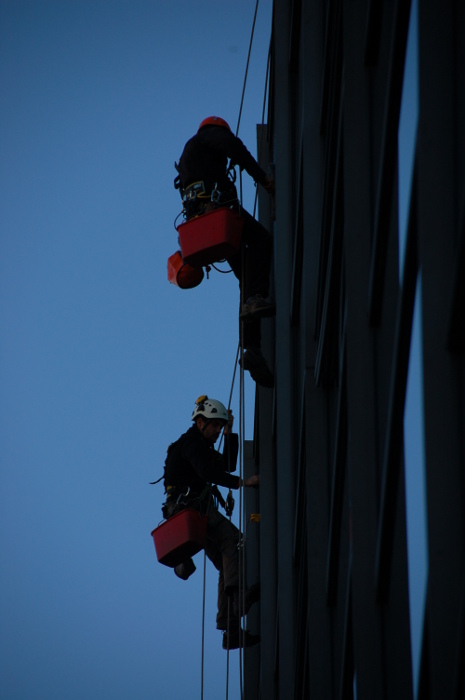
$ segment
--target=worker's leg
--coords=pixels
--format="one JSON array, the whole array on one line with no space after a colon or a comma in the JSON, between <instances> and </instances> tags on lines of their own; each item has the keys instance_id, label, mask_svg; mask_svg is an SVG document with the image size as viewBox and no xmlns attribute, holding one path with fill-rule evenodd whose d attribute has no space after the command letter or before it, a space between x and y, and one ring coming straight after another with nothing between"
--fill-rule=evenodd
<instances>
[{"instance_id":1,"label":"worker's leg","mask_svg":"<svg viewBox=\"0 0 465 700\"><path fill-rule=\"evenodd\" d=\"M260 349L261 347L261 321L259 317L248 322L246 322L240 319L239 323L240 325L239 335L241 346L245 349L253 348Z\"/></svg>"},{"instance_id":2,"label":"worker's leg","mask_svg":"<svg viewBox=\"0 0 465 700\"><path fill-rule=\"evenodd\" d=\"M207 543L205 548L207 555L218 570L220 570L218 553L221 555L221 567L223 571L225 591L233 587L237 587L239 582L238 563L238 546L240 534L237 528L215 508L211 508L208 514L207 533Z\"/></svg>"},{"instance_id":3,"label":"worker's leg","mask_svg":"<svg viewBox=\"0 0 465 700\"><path fill-rule=\"evenodd\" d=\"M272 238L268 231L255 219L245 210L241 210L241 215L244 220L244 224L242 237L246 247L245 254L245 285L244 294L245 300L255 295L261 295L264 299L269 295L270 275L273 243Z\"/></svg>"},{"instance_id":4,"label":"worker's leg","mask_svg":"<svg viewBox=\"0 0 465 700\"><path fill-rule=\"evenodd\" d=\"M239 587L238 554L239 530L226 518L216 510L212 508L208 514L207 533L207 541L205 549L207 555L219 572L218 589L218 604L217 625L218 629L226 629L228 614L228 601L234 590Z\"/></svg>"},{"instance_id":5,"label":"worker's leg","mask_svg":"<svg viewBox=\"0 0 465 700\"><path fill-rule=\"evenodd\" d=\"M245 291L245 285L241 279L242 269L241 256L246 253L241 251L237 255L227 260L239 281L240 296L239 309L239 337L241 346L245 348L261 348L261 335L260 318L256 318L246 322L240 319L240 315L242 311L245 302L248 297Z\"/></svg>"},{"instance_id":6,"label":"worker's leg","mask_svg":"<svg viewBox=\"0 0 465 700\"><path fill-rule=\"evenodd\" d=\"M240 251L234 256L228 258L228 262L239 282L240 292L239 325L239 338L241 347L246 351L241 363L245 370L249 371L253 380L264 387L274 387L274 378L261 351L261 324L260 317L264 315L273 315L275 308L273 304L265 300L269 292L270 272L272 252L272 238L268 231L247 212L242 209L241 214L244 221L243 236L243 244Z\"/></svg>"},{"instance_id":7,"label":"worker's leg","mask_svg":"<svg viewBox=\"0 0 465 700\"><path fill-rule=\"evenodd\" d=\"M257 294L265 298L269 292L271 260L272 256L272 238L268 231L245 210L241 208L241 216L244 222L242 237L243 245L238 253L228 258L229 263L242 288L243 301Z\"/></svg>"}]
</instances>

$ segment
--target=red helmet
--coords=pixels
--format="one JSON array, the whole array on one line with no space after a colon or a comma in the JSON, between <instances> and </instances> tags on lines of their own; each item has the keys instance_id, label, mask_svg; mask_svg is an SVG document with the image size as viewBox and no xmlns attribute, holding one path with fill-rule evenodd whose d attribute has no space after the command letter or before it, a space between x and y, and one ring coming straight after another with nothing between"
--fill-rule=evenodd
<instances>
[{"instance_id":1,"label":"red helmet","mask_svg":"<svg viewBox=\"0 0 465 700\"><path fill-rule=\"evenodd\" d=\"M211 116L204 119L201 123L199 127L198 131L204 127L210 125L214 125L222 127L227 129L231 131L229 124L225 120L220 117L216 116Z\"/></svg>"}]
</instances>

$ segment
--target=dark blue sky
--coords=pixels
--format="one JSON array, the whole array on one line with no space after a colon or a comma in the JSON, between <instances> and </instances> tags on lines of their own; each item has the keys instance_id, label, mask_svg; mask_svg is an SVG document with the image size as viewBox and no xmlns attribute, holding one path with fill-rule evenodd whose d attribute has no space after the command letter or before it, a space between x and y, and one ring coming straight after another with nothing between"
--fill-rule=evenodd
<instances>
[{"instance_id":1,"label":"dark blue sky","mask_svg":"<svg viewBox=\"0 0 465 700\"><path fill-rule=\"evenodd\" d=\"M166 259L178 247L173 222L180 210L179 194L173 190L174 162L204 116L220 114L236 128L255 3L243 0L222 5L171 0L0 0L0 82L3 99L0 117L0 219L1 227L0 312L1 615L0 696L6 700L128 700L144 700L200 696L200 656L203 560L198 555L196 575L184 583L156 562L150 531L161 519L162 486L147 485L161 474L167 445L188 427L194 400L202 392L228 402L237 347L238 288L232 276L215 273L197 289L185 293L166 282ZM239 135L255 154L255 125L261 121L272 0L261 0ZM207 564L205 700L219 697L225 690L226 660L215 625L216 572ZM246 427L251 438L254 385L246 379ZM255 190L245 175L244 205L252 210ZM237 697L237 651L231 661L232 697ZM237 415L239 401L237 385L231 405Z\"/></svg>"}]
</instances>

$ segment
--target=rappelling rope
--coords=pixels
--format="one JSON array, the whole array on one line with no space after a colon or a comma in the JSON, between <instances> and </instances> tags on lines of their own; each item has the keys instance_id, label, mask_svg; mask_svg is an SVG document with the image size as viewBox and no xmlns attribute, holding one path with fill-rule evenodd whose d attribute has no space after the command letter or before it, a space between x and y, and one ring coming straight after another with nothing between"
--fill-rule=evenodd
<instances>
[{"instance_id":1,"label":"rappelling rope","mask_svg":"<svg viewBox=\"0 0 465 700\"><path fill-rule=\"evenodd\" d=\"M256 20L259 2L258 0L256 2L250 40L246 65L245 75L243 85L241 100L238 119L236 130L236 136L238 135L243 105L246 86L251 52Z\"/></svg>"},{"instance_id":2,"label":"rappelling rope","mask_svg":"<svg viewBox=\"0 0 465 700\"><path fill-rule=\"evenodd\" d=\"M243 594L245 590L245 569L244 565L245 547L243 527L243 489L239 488L239 530L240 536L238 558L239 579L238 604L238 631L240 640L242 633L242 616ZM244 362L243 327L244 321L241 321L240 338L238 350L241 359L240 368L239 431L239 463L240 479L243 480L243 449L245 433L245 403L244 380ZM259 2L256 0L255 8L250 39L240 106L236 130L236 137L239 131L251 53ZM242 245L241 284L240 305L241 311L244 300L245 249ZM244 700L243 673L243 649L240 643L239 652L240 697ZM243 200L242 173L240 171L240 201L240 207ZM235 371L237 366L237 356L236 358Z\"/></svg>"},{"instance_id":3,"label":"rappelling rope","mask_svg":"<svg viewBox=\"0 0 465 700\"><path fill-rule=\"evenodd\" d=\"M230 392L228 403L228 411L231 405L237 369L238 361L241 348L239 343L238 345L235 360ZM228 644L226 667L226 691L225 698L228 700L229 696L229 672L230 666L229 651L229 646ZM230 620L231 602L229 598L228 602L227 619L227 628L226 633L229 640L230 628ZM239 432L239 445L241 445L241 437ZM240 429L240 414L239 416L239 431ZM232 511L229 517L230 521L232 517ZM239 487L239 494L241 490Z\"/></svg>"},{"instance_id":4,"label":"rappelling rope","mask_svg":"<svg viewBox=\"0 0 465 700\"><path fill-rule=\"evenodd\" d=\"M204 694L204 658L205 636L205 616L206 594L206 552L204 548L204 556L203 579L203 591L202 614L202 628L201 651L201 700L203 700Z\"/></svg>"},{"instance_id":5,"label":"rappelling rope","mask_svg":"<svg viewBox=\"0 0 465 700\"><path fill-rule=\"evenodd\" d=\"M240 339L236 355L228 405L228 410L230 408L234 387L239 356L241 360L240 366L239 432L239 479L243 480L243 450L245 430L245 401L243 356L244 358L243 331L241 327ZM239 613L238 617L239 635L241 635L241 614L244 602L245 582L245 568L244 564L245 546L243 528L243 504L242 489L239 487L239 530L240 536L238 557L239 561ZM255 8L250 39L236 131L236 137L239 131L249 67L252 46L258 9L260 0L256 0ZM205 622L206 570L206 554L204 550L204 571L202 625L201 698L203 700L204 682L204 656ZM243 684L243 650L241 644L239 650L240 697L245 700ZM243 304L244 276L245 263L244 256L244 245L242 248L241 309ZM229 696L229 647L227 653L226 694L226 700ZM268 57L264 104L265 105L268 78L269 56ZM240 175L240 190L239 207L241 207L242 197L242 179ZM228 601L228 625L227 634L229 639L229 617L230 605ZM253 212L255 216L257 196L256 192ZM262 124L264 120L264 105L262 116Z\"/></svg>"},{"instance_id":6,"label":"rappelling rope","mask_svg":"<svg viewBox=\"0 0 465 700\"><path fill-rule=\"evenodd\" d=\"M244 376L243 359L244 355L243 336L243 328L241 328L240 337L235 362L229 402L231 402L239 357L241 361L240 365L239 396L239 428L238 432L239 444L239 478L243 480L243 449L245 432L244 387ZM241 615L243 603L243 591L245 591L244 543L243 522L243 503L242 488L239 488L239 517L238 528L239 532L238 553L238 575L239 579L238 604L239 613L237 622L239 638L240 640L242 635ZM246 83L252 42L259 0L257 0L254 17L248 56L240 109L236 132L236 136L239 128ZM245 248L241 246L241 279L240 310L244 302ZM243 651L241 643L239 649L239 673L240 697L244 700L243 673ZM227 653L226 696L226 700L229 696L229 647ZM243 196L242 183L242 177L240 172L239 183L239 212L242 205ZM230 613L230 606L228 602L228 625L227 634L229 639ZM241 326L245 322L241 321Z\"/></svg>"},{"instance_id":7,"label":"rappelling rope","mask_svg":"<svg viewBox=\"0 0 465 700\"><path fill-rule=\"evenodd\" d=\"M265 80L265 88L263 102L261 124L264 125L265 123L265 112L268 94L267 94L269 75L271 59L271 45L268 52L268 55ZM258 189L257 187L255 194L253 211L252 214L255 219L256 208L258 200ZM258 159L259 165L261 160L262 142L261 137L258 146Z\"/></svg>"},{"instance_id":8,"label":"rappelling rope","mask_svg":"<svg viewBox=\"0 0 465 700\"><path fill-rule=\"evenodd\" d=\"M243 529L243 505L244 501L243 496L243 489L239 489L239 527L240 537L238 562L239 576L238 607L238 616L239 638L242 634L241 611L242 613L243 593L245 592L244 581L244 576L245 572L244 561L245 546L244 539L245 535ZM245 431L245 411L244 400L245 396L244 387L244 368L242 363L240 371L240 404L239 417L240 431L239 435L240 445L240 478L243 479L243 451ZM239 664L240 684L241 698L244 698L243 677L243 651L241 643L239 649ZM244 349L242 343L241 352L242 359L244 356Z\"/></svg>"}]
</instances>

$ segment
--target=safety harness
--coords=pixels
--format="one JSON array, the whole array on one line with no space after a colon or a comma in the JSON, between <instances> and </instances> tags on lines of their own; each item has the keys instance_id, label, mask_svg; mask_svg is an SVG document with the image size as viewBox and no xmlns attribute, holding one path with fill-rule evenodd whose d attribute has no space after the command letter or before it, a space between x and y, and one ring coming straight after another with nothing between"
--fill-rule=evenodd
<instances>
[{"instance_id":1,"label":"safety harness","mask_svg":"<svg viewBox=\"0 0 465 700\"><path fill-rule=\"evenodd\" d=\"M229 185L224 193L218 189L218 183L206 183L202 180L191 183L183 188L180 175L178 174L174 180L174 187L179 190L183 204L183 214L186 220L200 214L206 213L219 206L225 206L235 204L238 200L237 191L235 186L236 176L235 166L231 162L226 171L226 175ZM175 162L175 168L179 172L179 164Z\"/></svg>"}]
</instances>

